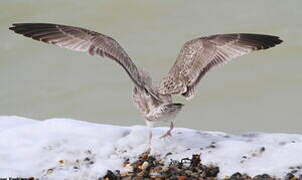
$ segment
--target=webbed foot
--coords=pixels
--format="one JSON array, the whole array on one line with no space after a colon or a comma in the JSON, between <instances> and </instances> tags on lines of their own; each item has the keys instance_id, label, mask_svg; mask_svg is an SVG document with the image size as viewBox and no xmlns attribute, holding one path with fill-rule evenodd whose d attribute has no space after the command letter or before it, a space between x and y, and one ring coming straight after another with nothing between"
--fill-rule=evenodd
<instances>
[{"instance_id":1,"label":"webbed foot","mask_svg":"<svg viewBox=\"0 0 302 180\"><path fill-rule=\"evenodd\" d=\"M160 139L170 137L172 137L171 131L173 130L174 126L173 120L172 122L171 120L170 128L165 134L160 137Z\"/></svg>"},{"instance_id":2,"label":"webbed foot","mask_svg":"<svg viewBox=\"0 0 302 180\"><path fill-rule=\"evenodd\" d=\"M172 137L171 130L168 130L165 134L160 137L160 139L167 138L168 137Z\"/></svg>"}]
</instances>

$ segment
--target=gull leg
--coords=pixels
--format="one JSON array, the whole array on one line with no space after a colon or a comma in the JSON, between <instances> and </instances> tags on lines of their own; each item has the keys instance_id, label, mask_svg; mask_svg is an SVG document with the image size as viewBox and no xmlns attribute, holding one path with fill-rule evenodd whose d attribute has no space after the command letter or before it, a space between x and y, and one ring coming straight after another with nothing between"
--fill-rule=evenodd
<instances>
[{"instance_id":1,"label":"gull leg","mask_svg":"<svg viewBox=\"0 0 302 180\"><path fill-rule=\"evenodd\" d=\"M170 137L172 136L171 132L174 128L174 123L175 122L171 121L170 128L164 135L159 138L163 138Z\"/></svg>"},{"instance_id":2,"label":"gull leg","mask_svg":"<svg viewBox=\"0 0 302 180\"><path fill-rule=\"evenodd\" d=\"M152 129L153 128L149 127L149 136L148 143L148 147L146 151L147 154L150 154L151 150L151 146L152 136Z\"/></svg>"},{"instance_id":3,"label":"gull leg","mask_svg":"<svg viewBox=\"0 0 302 180\"><path fill-rule=\"evenodd\" d=\"M146 120L147 127L148 125L149 132L148 145L148 149L147 147L146 153L150 154L149 153L151 152L151 147L152 143L151 145L152 139L152 132L153 124L151 122L147 121Z\"/></svg>"}]
</instances>

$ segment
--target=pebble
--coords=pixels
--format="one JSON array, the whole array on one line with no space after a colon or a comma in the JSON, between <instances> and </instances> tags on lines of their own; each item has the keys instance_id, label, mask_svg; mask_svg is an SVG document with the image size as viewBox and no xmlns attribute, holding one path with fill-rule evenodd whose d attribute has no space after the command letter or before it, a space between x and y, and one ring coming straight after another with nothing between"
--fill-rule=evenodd
<instances>
[{"instance_id":1,"label":"pebble","mask_svg":"<svg viewBox=\"0 0 302 180\"><path fill-rule=\"evenodd\" d=\"M190 170L185 170L185 173L188 174L192 174L192 171Z\"/></svg>"},{"instance_id":2,"label":"pebble","mask_svg":"<svg viewBox=\"0 0 302 180\"><path fill-rule=\"evenodd\" d=\"M146 160L142 165L142 167L140 167L144 170L148 168L147 167L149 166L149 164Z\"/></svg>"},{"instance_id":3,"label":"pebble","mask_svg":"<svg viewBox=\"0 0 302 180\"><path fill-rule=\"evenodd\" d=\"M133 172L134 169L133 166L132 166L129 164L127 164L124 168L125 171L129 172Z\"/></svg>"}]
</instances>

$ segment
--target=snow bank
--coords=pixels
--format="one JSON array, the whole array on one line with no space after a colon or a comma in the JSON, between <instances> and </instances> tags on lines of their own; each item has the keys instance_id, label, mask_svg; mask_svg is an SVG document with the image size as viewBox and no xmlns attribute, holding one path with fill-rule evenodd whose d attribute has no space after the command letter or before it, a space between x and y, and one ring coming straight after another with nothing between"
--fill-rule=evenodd
<instances>
[{"instance_id":1,"label":"snow bank","mask_svg":"<svg viewBox=\"0 0 302 180\"><path fill-rule=\"evenodd\" d=\"M2 116L0 120L0 177L34 177L42 179L95 179L104 175L108 169L113 170L118 169L123 170L122 165L123 161L128 158L133 161L137 156L146 150L148 135L148 128L141 126L123 127L90 123L86 122L69 119L51 119L43 121L39 121L13 116ZM173 131L174 136L163 140L159 138L168 128L154 128L153 151L151 153L161 155L168 160L172 159L179 160L185 157L189 157L193 154L200 153L203 164L214 164L220 167L219 177L223 177L237 172L246 173L252 176L258 174L266 173L280 177L284 177L286 173L293 169L297 169L299 174L302 166L302 135L294 134L274 134L254 133L239 135L232 135L219 132L208 132L179 128ZM172 155L164 157L170 151Z\"/></svg>"}]
</instances>

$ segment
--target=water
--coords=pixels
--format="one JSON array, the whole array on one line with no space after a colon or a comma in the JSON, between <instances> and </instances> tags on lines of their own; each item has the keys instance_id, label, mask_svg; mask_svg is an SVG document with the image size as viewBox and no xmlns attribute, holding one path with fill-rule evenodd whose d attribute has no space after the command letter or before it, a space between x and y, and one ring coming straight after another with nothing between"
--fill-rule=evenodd
<instances>
[{"instance_id":1,"label":"water","mask_svg":"<svg viewBox=\"0 0 302 180\"><path fill-rule=\"evenodd\" d=\"M272 34L280 36L285 42L280 46L265 51L257 52L238 58L222 68L215 68L199 83L197 96L190 102L186 102L182 97L176 97L176 101L186 103L183 112L176 118L177 126L204 130L223 131L234 133L253 131L301 133L302 81L302 61L301 57L302 43L301 31L302 27L302 0L280 1L269 0L245 1L236 0L224 1L184 1L176 0L172 1L152 0L109 1L101 0L88 1L70 0L65 1L55 0L47 0L43 1L35 0L11 0L1 1L0 32L1 41L0 48L0 82L1 86L0 97L0 115L16 115L39 119L43 119L55 117L67 117L95 122L122 125L145 124L132 102L132 91L133 85L125 73L117 64L110 60L96 57L90 57L83 53L74 52L37 42L8 31L8 27L11 23L20 22L49 22L79 26L95 30L113 37L118 40L139 67L144 67L158 81L166 74L173 63L183 43L196 37L220 33L243 32Z\"/></svg>"}]
</instances>

